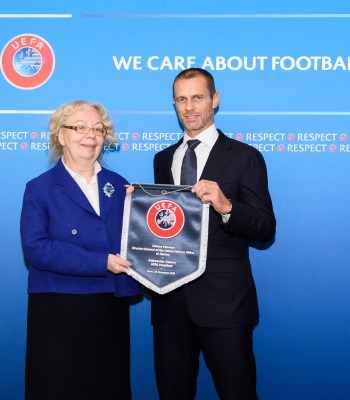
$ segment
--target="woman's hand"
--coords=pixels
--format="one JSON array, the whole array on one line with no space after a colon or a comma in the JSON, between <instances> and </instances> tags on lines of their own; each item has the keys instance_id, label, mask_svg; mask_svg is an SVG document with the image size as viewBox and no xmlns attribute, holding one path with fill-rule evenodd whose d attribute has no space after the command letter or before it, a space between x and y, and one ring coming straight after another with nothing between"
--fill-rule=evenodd
<instances>
[{"instance_id":1,"label":"woman's hand","mask_svg":"<svg viewBox=\"0 0 350 400\"><path fill-rule=\"evenodd\" d=\"M131 195L134 190L134 187L131 185L129 185L126 190L126 195Z\"/></svg>"},{"instance_id":2,"label":"woman's hand","mask_svg":"<svg viewBox=\"0 0 350 400\"><path fill-rule=\"evenodd\" d=\"M108 270L113 273L118 274L122 273L126 273L128 268L131 266L131 263L127 260L122 259L119 254L113 255L115 254L109 254L108 256L107 269ZM129 185L126 190L126 195L130 195L134 190L133 186Z\"/></svg>"},{"instance_id":3,"label":"woman's hand","mask_svg":"<svg viewBox=\"0 0 350 400\"><path fill-rule=\"evenodd\" d=\"M127 260L122 259L119 254L114 255L109 253L108 257L107 270L108 270L113 273L117 274L122 273L126 273L128 269L131 265L131 263Z\"/></svg>"}]
</instances>

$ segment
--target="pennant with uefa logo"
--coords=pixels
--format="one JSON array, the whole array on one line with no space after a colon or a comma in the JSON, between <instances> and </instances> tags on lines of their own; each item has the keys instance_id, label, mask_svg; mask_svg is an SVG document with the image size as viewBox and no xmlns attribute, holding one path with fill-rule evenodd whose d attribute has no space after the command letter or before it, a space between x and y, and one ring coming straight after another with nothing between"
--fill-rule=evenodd
<instances>
[{"instance_id":1,"label":"pennant with uefa logo","mask_svg":"<svg viewBox=\"0 0 350 400\"><path fill-rule=\"evenodd\" d=\"M129 260L133 266L128 270L128 274L148 288L160 294L165 294L197 278L205 271L207 251L209 211L209 205L205 205L191 191L191 187L179 185L144 184L134 183L134 192L130 195L126 196L124 210L121 250L121 257Z\"/></svg>"}]
</instances>

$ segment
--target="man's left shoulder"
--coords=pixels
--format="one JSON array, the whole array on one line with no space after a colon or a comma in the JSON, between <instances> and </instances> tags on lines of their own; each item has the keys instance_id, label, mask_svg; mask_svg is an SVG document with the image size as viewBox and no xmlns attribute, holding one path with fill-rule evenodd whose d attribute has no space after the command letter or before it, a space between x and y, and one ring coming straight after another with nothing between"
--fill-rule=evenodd
<instances>
[{"instance_id":1,"label":"man's left shoulder","mask_svg":"<svg viewBox=\"0 0 350 400\"><path fill-rule=\"evenodd\" d=\"M251 154L255 154L260 153L257 149L252 146L248 144L235 139L229 137L221 131L219 129L220 136L219 136L223 143L234 150L238 151L241 153Z\"/></svg>"}]
</instances>

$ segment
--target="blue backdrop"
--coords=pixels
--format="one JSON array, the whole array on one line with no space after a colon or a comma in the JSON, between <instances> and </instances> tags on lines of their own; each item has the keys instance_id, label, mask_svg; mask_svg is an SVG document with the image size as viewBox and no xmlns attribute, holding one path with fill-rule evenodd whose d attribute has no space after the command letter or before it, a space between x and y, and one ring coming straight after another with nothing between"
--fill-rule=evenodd
<instances>
[{"instance_id":1,"label":"blue backdrop","mask_svg":"<svg viewBox=\"0 0 350 400\"><path fill-rule=\"evenodd\" d=\"M214 75L222 103L216 115L216 126L228 135L258 148L265 157L278 226L275 243L266 251L251 249L251 255L260 304L261 318L254 337L258 376L258 392L261 400L346 399L350 394L350 328L349 218L350 84L350 5L348 1L234 1L230 0L126 1L12 1L0 6L0 40L1 62L0 85L0 181L1 195L0 258L0 399L23 399L27 294L27 271L20 246L19 219L25 183L48 168L48 122L52 111L62 103L80 99L100 102L109 110L115 123L119 145L105 150L106 166L122 174L130 181L153 182L152 163L154 153L177 141L182 135L172 104L171 86L174 77L183 67L205 67ZM135 400L157 400L153 368L152 341L149 300L145 299L131 308L132 383ZM197 398L205 400L217 399L205 364L202 360Z\"/></svg>"}]
</instances>

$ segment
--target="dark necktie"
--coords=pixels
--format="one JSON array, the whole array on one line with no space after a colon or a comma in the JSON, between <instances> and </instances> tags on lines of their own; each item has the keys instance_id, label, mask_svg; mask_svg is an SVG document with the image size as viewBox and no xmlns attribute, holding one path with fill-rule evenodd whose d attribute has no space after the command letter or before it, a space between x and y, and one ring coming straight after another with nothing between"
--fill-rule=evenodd
<instances>
[{"instance_id":1,"label":"dark necktie","mask_svg":"<svg viewBox=\"0 0 350 400\"><path fill-rule=\"evenodd\" d=\"M185 154L182 163L181 172L181 176L180 185L194 185L197 181L197 158L195 152L195 148L200 144L200 140L194 139L196 140L188 140L187 143L188 147Z\"/></svg>"}]
</instances>

